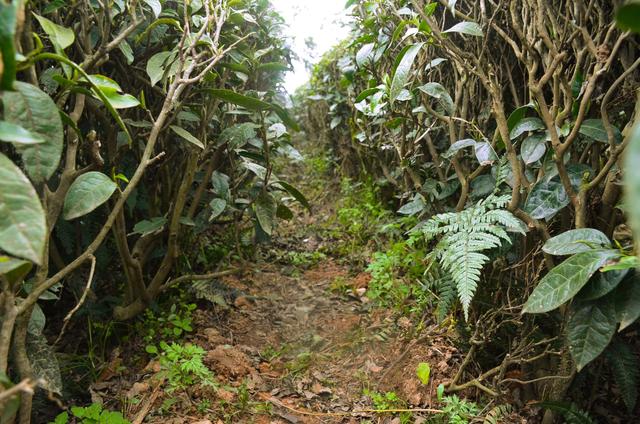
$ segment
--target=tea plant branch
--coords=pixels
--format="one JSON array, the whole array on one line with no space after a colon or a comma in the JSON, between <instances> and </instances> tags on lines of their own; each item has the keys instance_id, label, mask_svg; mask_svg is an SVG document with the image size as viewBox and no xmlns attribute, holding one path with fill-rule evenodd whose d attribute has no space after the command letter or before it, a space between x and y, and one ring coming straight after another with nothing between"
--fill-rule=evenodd
<instances>
[{"instance_id":1,"label":"tea plant branch","mask_svg":"<svg viewBox=\"0 0 640 424\"><path fill-rule=\"evenodd\" d=\"M32 395L34 391L35 387L37 387L39 383L38 381L34 381L30 379L25 379L8 389L0 392L0 407L5 406L2 404L9 400L13 397L21 393L27 393Z\"/></svg>"}]
</instances>

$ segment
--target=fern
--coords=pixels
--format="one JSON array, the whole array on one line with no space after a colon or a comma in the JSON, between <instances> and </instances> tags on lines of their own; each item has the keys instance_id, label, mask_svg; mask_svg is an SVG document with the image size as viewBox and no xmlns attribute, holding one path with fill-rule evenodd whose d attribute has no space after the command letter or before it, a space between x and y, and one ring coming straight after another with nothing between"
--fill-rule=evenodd
<instances>
[{"instance_id":1,"label":"fern","mask_svg":"<svg viewBox=\"0 0 640 424\"><path fill-rule=\"evenodd\" d=\"M638 393L638 388L640 373L638 360L635 354L628 345L619 339L615 339L606 351L606 357L624 402L630 412L634 410L636 404Z\"/></svg>"},{"instance_id":2,"label":"fern","mask_svg":"<svg viewBox=\"0 0 640 424\"><path fill-rule=\"evenodd\" d=\"M432 253L453 282L459 299L463 307L465 319L468 319L469 307L480 279L482 270L490 258L483 252L499 247L505 242L511 243L507 230L514 231L524 234L526 230L525 224L504 208L510 202L510 196L506 195L500 196L493 194L460 212L437 214L417 229L423 234L427 241L439 238L439 242Z\"/></svg>"},{"instance_id":3,"label":"fern","mask_svg":"<svg viewBox=\"0 0 640 424\"><path fill-rule=\"evenodd\" d=\"M499 405L493 408L486 414L482 424L499 424L502 422L506 415L510 414L513 410L512 406L508 404L502 404L504 405Z\"/></svg>"},{"instance_id":4,"label":"fern","mask_svg":"<svg viewBox=\"0 0 640 424\"><path fill-rule=\"evenodd\" d=\"M442 271L437 262L432 262L426 272L425 270L424 278L427 288L437 293L438 299L436 310L437 312L437 318L439 322L443 321L451 310L457 297L457 293L455 284L448 273Z\"/></svg>"}]
</instances>

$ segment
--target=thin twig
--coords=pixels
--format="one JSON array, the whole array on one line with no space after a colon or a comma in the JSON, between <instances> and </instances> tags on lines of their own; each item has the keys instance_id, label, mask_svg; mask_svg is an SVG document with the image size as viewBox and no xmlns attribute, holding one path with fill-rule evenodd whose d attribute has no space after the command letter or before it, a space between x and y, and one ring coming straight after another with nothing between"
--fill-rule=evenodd
<instances>
[{"instance_id":1,"label":"thin twig","mask_svg":"<svg viewBox=\"0 0 640 424\"><path fill-rule=\"evenodd\" d=\"M96 259L94 255L90 254L89 258L91 262L91 266L89 276L84 290L78 302L74 308L68 313L64 319L62 328L58 336L53 344L56 346L61 339L66 329L66 328L74 314L78 311L85 301L88 294L90 290L92 281L93 280L96 264Z\"/></svg>"}]
</instances>

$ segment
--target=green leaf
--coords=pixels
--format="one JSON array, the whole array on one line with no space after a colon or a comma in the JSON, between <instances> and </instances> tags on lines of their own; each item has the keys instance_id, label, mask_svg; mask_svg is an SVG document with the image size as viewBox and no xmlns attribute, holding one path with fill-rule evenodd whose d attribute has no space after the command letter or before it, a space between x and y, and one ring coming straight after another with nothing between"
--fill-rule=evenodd
<instances>
[{"instance_id":1,"label":"green leaf","mask_svg":"<svg viewBox=\"0 0 640 424\"><path fill-rule=\"evenodd\" d=\"M133 234L139 234L143 236L157 231L162 229L167 222L167 217L155 217L148 220L144 220L136 223L133 229Z\"/></svg>"},{"instance_id":2,"label":"green leaf","mask_svg":"<svg viewBox=\"0 0 640 424\"><path fill-rule=\"evenodd\" d=\"M498 158L498 157L492 146L487 142L476 142L474 146L474 150L476 157L478 161L481 165L490 165L494 163Z\"/></svg>"},{"instance_id":3,"label":"green leaf","mask_svg":"<svg viewBox=\"0 0 640 424\"><path fill-rule=\"evenodd\" d=\"M0 275L4 275L8 280L10 284L22 281L32 268L32 263L26 260L18 259L3 255L0 255Z\"/></svg>"},{"instance_id":4,"label":"green leaf","mask_svg":"<svg viewBox=\"0 0 640 424\"><path fill-rule=\"evenodd\" d=\"M615 309L612 302L608 299L596 300L598 301L586 302L579 305L569 320L567 326L567 335L569 350L575 362L578 371L601 354L607 346L615 333L616 327Z\"/></svg>"},{"instance_id":5,"label":"green leaf","mask_svg":"<svg viewBox=\"0 0 640 424\"><path fill-rule=\"evenodd\" d=\"M162 8L161 4L159 0L144 0L144 1L151 9L155 17L158 18L162 12Z\"/></svg>"},{"instance_id":6,"label":"green leaf","mask_svg":"<svg viewBox=\"0 0 640 424\"><path fill-rule=\"evenodd\" d=\"M271 104L271 107L278 116L287 127L295 131L299 131L300 129L299 125L292 119L286 109L280 106L275 104Z\"/></svg>"},{"instance_id":7,"label":"green leaf","mask_svg":"<svg viewBox=\"0 0 640 424\"><path fill-rule=\"evenodd\" d=\"M203 143L197 138L187 131L179 126L171 125L170 128L178 135L187 141L202 149L206 148L205 147Z\"/></svg>"},{"instance_id":8,"label":"green leaf","mask_svg":"<svg viewBox=\"0 0 640 424\"><path fill-rule=\"evenodd\" d=\"M404 205L398 209L397 213L409 216L414 215L420 212L425 208L426 204L424 197L420 194L416 194L412 200Z\"/></svg>"},{"instance_id":9,"label":"green leaf","mask_svg":"<svg viewBox=\"0 0 640 424\"><path fill-rule=\"evenodd\" d=\"M618 27L624 30L629 30L636 33L640 33L640 0L629 0L623 5L619 8L616 17L616 23Z\"/></svg>"},{"instance_id":10,"label":"green leaf","mask_svg":"<svg viewBox=\"0 0 640 424\"><path fill-rule=\"evenodd\" d=\"M56 51L60 52L73 44L75 38L73 30L66 28L55 23L46 18L33 13L43 29L49 37Z\"/></svg>"},{"instance_id":11,"label":"green leaf","mask_svg":"<svg viewBox=\"0 0 640 424\"><path fill-rule=\"evenodd\" d=\"M445 88L440 84L436 82L430 82L417 88L426 94L439 100L443 107L449 114L453 114L455 106L453 101L451 97Z\"/></svg>"},{"instance_id":12,"label":"green leaf","mask_svg":"<svg viewBox=\"0 0 640 424\"><path fill-rule=\"evenodd\" d=\"M579 133L599 142L608 143L608 138L607 133L604 127L603 121L600 119L588 119L583 121L579 129ZM612 125L612 128L615 141L620 141L622 137L619 129Z\"/></svg>"},{"instance_id":13,"label":"green leaf","mask_svg":"<svg viewBox=\"0 0 640 424\"><path fill-rule=\"evenodd\" d=\"M65 199L63 209L63 218L66 220L71 220L87 214L94 210L108 200L116 189L117 185L106 175L96 171L92 171L79 176L71 185Z\"/></svg>"},{"instance_id":14,"label":"green leaf","mask_svg":"<svg viewBox=\"0 0 640 424\"><path fill-rule=\"evenodd\" d=\"M277 206L276 216L281 219L286 220L288 220L292 219L294 215L292 211L285 205L281 203Z\"/></svg>"},{"instance_id":15,"label":"green leaf","mask_svg":"<svg viewBox=\"0 0 640 424\"><path fill-rule=\"evenodd\" d=\"M37 264L42 264L45 242L47 231L44 211L35 190L27 178L13 162L0 152L0 249L12 255L27 259Z\"/></svg>"},{"instance_id":16,"label":"green leaf","mask_svg":"<svg viewBox=\"0 0 640 424\"><path fill-rule=\"evenodd\" d=\"M373 88L365 89L356 97L355 102L356 103L358 103L370 96L377 93L380 89L376 87Z\"/></svg>"},{"instance_id":17,"label":"green leaf","mask_svg":"<svg viewBox=\"0 0 640 424\"><path fill-rule=\"evenodd\" d=\"M448 158L453 156L460 150L467 147L475 146L476 142L475 140L471 139L463 139L457 141L451 145L447 151L442 155L446 158Z\"/></svg>"},{"instance_id":18,"label":"green leaf","mask_svg":"<svg viewBox=\"0 0 640 424\"><path fill-rule=\"evenodd\" d=\"M620 325L619 331L623 330L636 321L640 316L640 280L636 272L633 272L619 284L613 293L615 308L616 318Z\"/></svg>"},{"instance_id":19,"label":"green leaf","mask_svg":"<svg viewBox=\"0 0 640 424\"><path fill-rule=\"evenodd\" d=\"M255 201L254 208L259 225L266 234L271 235L274 228L277 205L276 201L270 193L262 192Z\"/></svg>"},{"instance_id":20,"label":"green leaf","mask_svg":"<svg viewBox=\"0 0 640 424\"><path fill-rule=\"evenodd\" d=\"M0 55L2 62L2 68L0 84L0 89L5 90L11 90L16 77L16 55L14 42L17 23L17 11L20 3L15 2L0 2Z\"/></svg>"},{"instance_id":21,"label":"green leaf","mask_svg":"<svg viewBox=\"0 0 640 424\"><path fill-rule=\"evenodd\" d=\"M640 123L637 123L628 136L630 139L628 147L626 148L624 164L624 182L627 207L627 214L629 218L629 222L634 234L635 240L640 240L640 172L636 169L640 163Z\"/></svg>"},{"instance_id":22,"label":"green leaf","mask_svg":"<svg viewBox=\"0 0 640 424\"><path fill-rule=\"evenodd\" d=\"M230 103L240 106L250 110L259 111L270 110L272 105L268 103L256 98L239 94L232 90L224 89L208 89L207 92L213 96L219 98L224 101Z\"/></svg>"},{"instance_id":23,"label":"green leaf","mask_svg":"<svg viewBox=\"0 0 640 424\"><path fill-rule=\"evenodd\" d=\"M417 366L416 370L416 374L418 378L423 385L427 385L429 383L430 377L430 368L429 364L424 362L420 362Z\"/></svg>"},{"instance_id":24,"label":"green leaf","mask_svg":"<svg viewBox=\"0 0 640 424\"><path fill-rule=\"evenodd\" d=\"M146 67L146 72L150 79L151 85L153 86L162 79L168 67L174 62L175 56L172 52L168 51L164 51L154 54L148 61Z\"/></svg>"},{"instance_id":25,"label":"green leaf","mask_svg":"<svg viewBox=\"0 0 640 424\"><path fill-rule=\"evenodd\" d=\"M211 214L209 218L209 222L213 220L223 213L225 209L227 204L226 200L219 198L214 198L209 204L209 205L211 209Z\"/></svg>"},{"instance_id":26,"label":"green leaf","mask_svg":"<svg viewBox=\"0 0 640 424\"><path fill-rule=\"evenodd\" d=\"M510 132L510 139L512 140L516 138L522 134L526 132L534 131L546 128L543 123L539 118L533 117L520 119L513 127Z\"/></svg>"},{"instance_id":27,"label":"green leaf","mask_svg":"<svg viewBox=\"0 0 640 424\"><path fill-rule=\"evenodd\" d=\"M483 36L482 29L478 24L474 22L467 21L465 22L461 22L442 32L445 33L459 33L464 34L481 37Z\"/></svg>"},{"instance_id":28,"label":"green leaf","mask_svg":"<svg viewBox=\"0 0 640 424\"><path fill-rule=\"evenodd\" d=\"M296 188L292 185L284 181L280 180L276 182L279 185L298 201L301 204L311 212L311 205L303 194Z\"/></svg>"},{"instance_id":29,"label":"green leaf","mask_svg":"<svg viewBox=\"0 0 640 424\"><path fill-rule=\"evenodd\" d=\"M39 183L47 181L56 170L59 164L63 148L63 125L56 105L51 98L37 87L30 84L16 81L14 85L15 91L4 92L2 98L4 109L4 117L6 121L21 126L34 135L44 139L43 143L16 146L22 157L24 165L29 175L34 182Z\"/></svg>"},{"instance_id":30,"label":"green leaf","mask_svg":"<svg viewBox=\"0 0 640 424\"><path fill-rule=\"evenodd\" d=\"M588 281L595 272L609 261L620 256L619 252L612 250L592 250L575 254L554 268L544 276L527 300L523 308L523 313L541 313L553 310L573 298Z\"/></svg>"},{"instance_id":31,"label":"green leaf","mask_svg":"<svg viewBox=\"0 0 640 424\"><path fill-rule=\"evenodd\" d=\"M18 144L34 144L43 143L45 140L40 136L31 132L19 125L4 121L0 121L0 141L10 142Z\"/></svg>"},{"instance_id":32,"label":"green leaf","mask_svg":"<svg viewBox=\"0 0 640 424\"><path fill-rule=\"evenodd\" d=\"M374 48L375 44L376 43L367 43L369 44L364 44L358 51L356 54L356 62L359 67L362 67L370 58Z\"/></svg>"},{"instance_id":33,"label":"green leaf","mask_svg":"<svg viewBox=\"0 0 640 424\"><path fill-rule=\"evenodd\" d=\"M543 246L543 251L549 254L558 256L565 255L570 255L591 250L610 246L611 242L605 234L598 230L590 228L583 228L566 231L548 240Z\"/></svg>"},{"instance_id":34,"label":"green leaf","mask_svg":"<svg viewBox=\"0 0 640 424\"><path fill-rule=\"evenodd\" d=\"M525 164L530 164L535 162L542 158L546 152L546 142L544 134L535 134L526 138L523 142L521 148L521 155L523 160Z\"/></svg>"},{"instance_id":35,"label":"green leaf","mask_svg":"<svg viewBox=\"0 0 640 424\"><path fill-rule=\"evenodd\" d=\"M611 292L617 287L627 274L629 270L617 270L605 272L602 270L593 276L578 294L578 298L581 300L592 300L600 298Z\"/></svg>"},{"instance_id":36,"label":"green leaf","mask_svg":"<svg viewBox=\"0 0 640 424\"><path fill-rule=\"evenodd\" d=\"M535 184L525 202L523 209L534 219L546 219L552 216L570 203L569 198L561 182L556 179L548 181L542 180Z\"/></svg>"},{"instance_id":37,"label":"green leaf","mask_svg":"<svg viewBox=\"0 0 640 424\"><path fill-rule=\"evenodd\" d=\"M389 98L391 103L398 99L409 77L414 60L416 56L424 44L423 41L412 45L402 51L396 60L398 64L395 70L391 84Z\"/></svg>"},{"instance_id":38,"label":"green leaf","mask_svg":"<svg viewBox=\"0 0 640 424\"><path fill-rule=\"evenodd\" d=\"M640 364L635 353L627 343L623 342L620 338L616 338L611 344L606 352L606 357L611 369L615 382L618 387L621 396L630 413L632 413L636 405L638 394L638 387L640 383Z\"/></svg>"}]
</instances>

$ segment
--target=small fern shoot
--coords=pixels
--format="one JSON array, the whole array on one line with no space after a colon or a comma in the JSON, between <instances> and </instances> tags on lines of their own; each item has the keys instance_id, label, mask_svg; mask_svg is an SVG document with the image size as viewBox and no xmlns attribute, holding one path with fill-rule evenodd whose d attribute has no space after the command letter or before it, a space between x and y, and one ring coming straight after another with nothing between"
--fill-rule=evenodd
<instances>
[{"instance_id":1,"label":"small fern shoot","mask_svg":"<svg viewBox=\"0 0 640 424\"><path fill-rule=\"evenodd\" d=\"M468 319L470 303L477 289L477 285L480 280L482 270L490 258L483 252L502 246L503 242L511 243L507 230L523 234L527 231L525 224L504 208L510 202L510 196L491 194L486 198L460 212L445 213L436 215L423 224L417 227L414 231L419 231L427 241L439 238L439 242L430 254L440 263L442 270L446 272L453 282L464 312L465 319Z\"/></svg>"}]
</instances>

